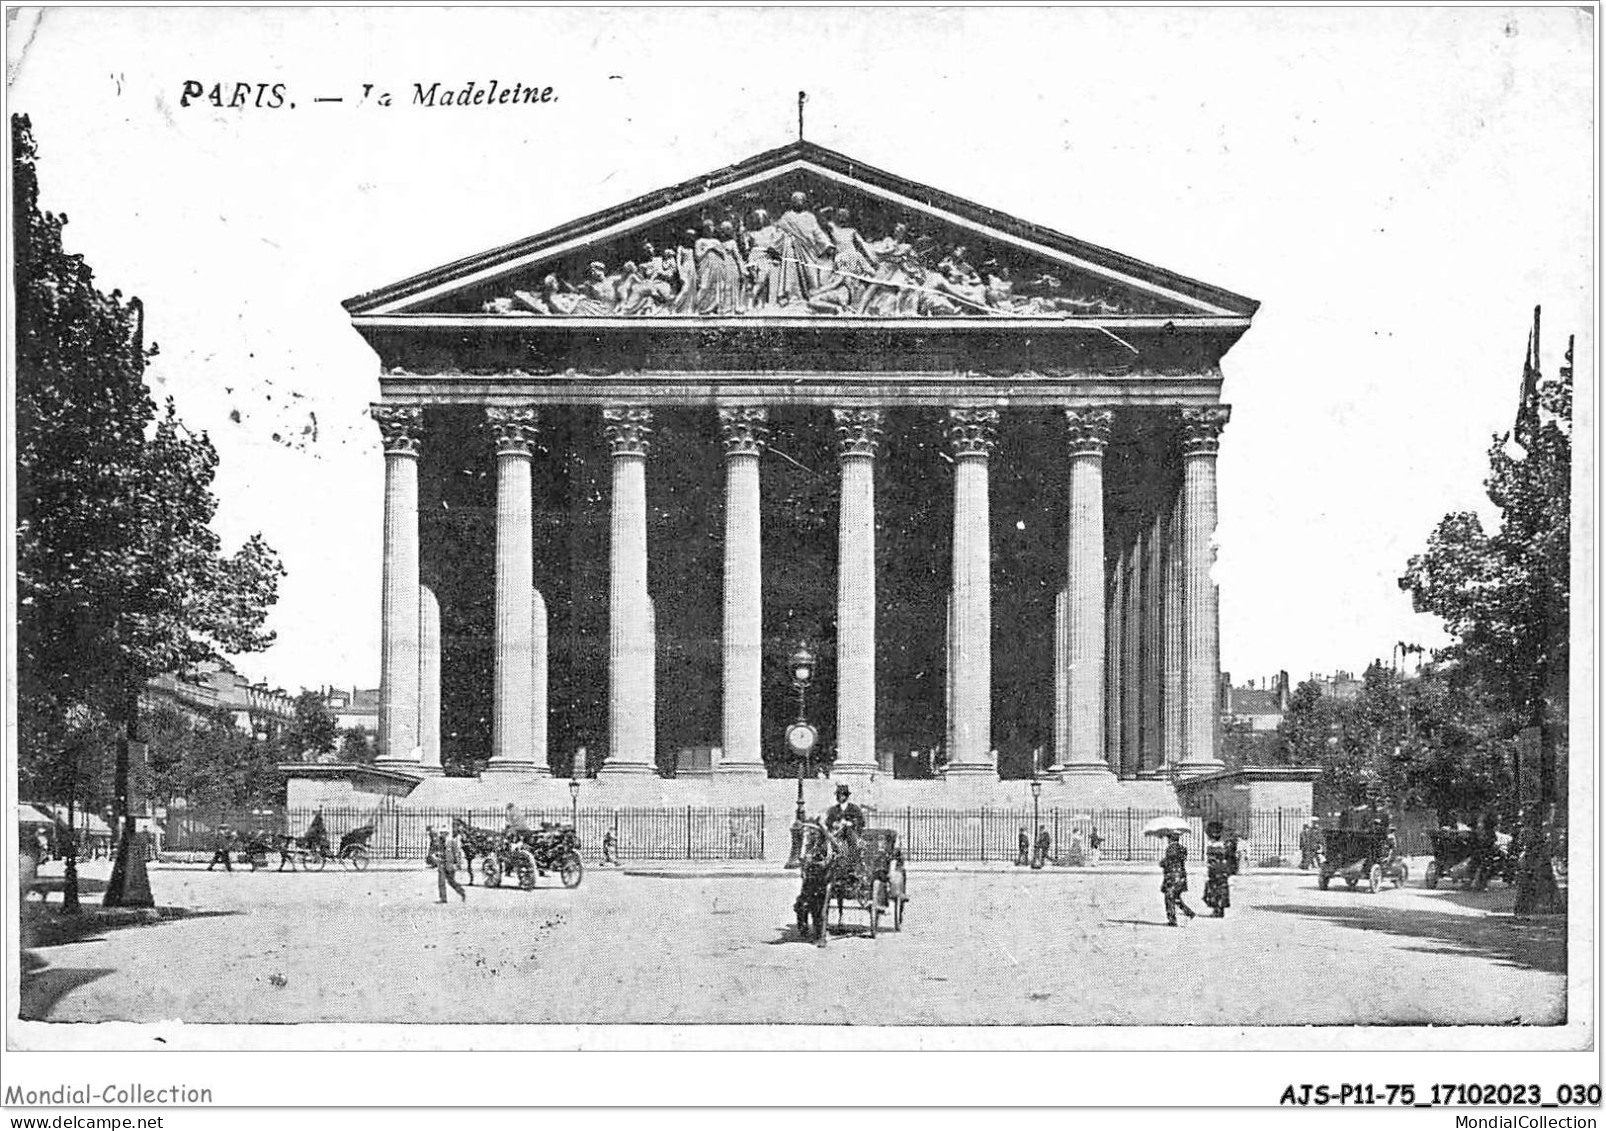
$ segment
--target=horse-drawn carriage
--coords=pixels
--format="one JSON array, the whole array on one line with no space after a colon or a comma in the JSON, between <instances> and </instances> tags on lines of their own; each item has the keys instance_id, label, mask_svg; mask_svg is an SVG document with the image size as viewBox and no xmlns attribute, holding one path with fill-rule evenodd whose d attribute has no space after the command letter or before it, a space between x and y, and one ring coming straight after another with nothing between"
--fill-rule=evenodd
<instances>
[{"instance_id":1,"label":"horse-drawn carriage","mask_svg":"<svg viewBox=\"0 0 1606 1131\"><path fill-rule=\"evenodd\" d=\"M366 870L370 862L369 841L375 833L375 825L369 824L349 830L340 837L338 850L332 850L320 816L315 818L305 834L292 838L284 833L271 839L261 834L248 842L245 849L253 869L266 866L269 849L277 849L280 856L280 871L286 865L312 871L322 871L331 860L360 872Z\"/></svg>"},{"instance_id":2,"label":"horse-drawn carriage","mask_svg":"<svg viewBox=\"0 0 1606 1131\"><path fill-rule=\"evenodd\" d=\"M565 888L576 888L583 880L583 866L579 851L578 835L572 825L543 823L538 829L510 829L502 831L476 828L460 818L453 818L453 827L463 847L471 883L475 858L481 858L481 872L486 887L499 887L506 877L516 877L521 890L534 889L537 877L556 872Z\"/></svg>"},{"instance_id":3,"label":"horse-drawn carriage","mask_svg":"<svg viewBox=\"0 0 1606 1131\"><path fill-rule=\"evenodd\" d=\"M1409 868L1398 852L1397 841L1385 817L1378 815L1363 818L1353 827L1343 826L1324 830L1318 885L1321 890L1327 890L1333 877L1343 878L1349 890L1354 891L1364 880L1370 892L1377 892L1386 878L1397 888L1403 887L1409 878Z\"/></svg>"},{"instance_id":4,"label":"horse-drawn carriage","mask_svg":"<svg viewBox=\"0 0 1606 1131\"><path fill-rule=\"evenodd\" d=\"M900 931L908 898L905 866L896 831L889 829L872 829L834 834L818 821L805 822L802 858L802 889L794 906L799 933L824 947L828 938L827 921L830 901L834 898L838 909L838 927L842 927L846 906L852 904L868 915L870 937L876 937L881 915L891 914L894 931Z\"/></svg>"},{"instance_id":5,"label":"horse-drawn carriage","mask_svg":"<svg viewBox=\"0 0 1606 1131\"><path fill-rule=\"evenodd\" d=\"M1425 872L1423 885L1433 889L1443 880L1465 884L1480 892L1486 888L1491 878L1498 877L1509 886L1515 883L1516 864L1511 835L1502 833L1481 833L1464 825L1433 830L1428 834L1434 855Z\"/></svg>"}]
</instances>

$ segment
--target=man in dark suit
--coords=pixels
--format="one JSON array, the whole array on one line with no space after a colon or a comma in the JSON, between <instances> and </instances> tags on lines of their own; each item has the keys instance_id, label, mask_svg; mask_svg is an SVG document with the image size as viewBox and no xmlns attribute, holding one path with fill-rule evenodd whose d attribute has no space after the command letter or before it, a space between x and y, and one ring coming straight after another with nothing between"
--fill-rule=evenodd
<instances>
[{"instance_id":1,"label":"man in dark suit","mask_svg":"<svg viewBox=\"0 0 1606 1131\"><path fill-rule=\"evenodd\" d=\"M230 852L235 842L235 836L230 824L224 823L218 827L214 841L214 855L206 870L211 872L218 863L222 863L227 871L232 872L232 866Z\"/></svg>"},{"instance_id":2,"label":"man in dark suit","mask_svg":"<svg viewBox=\"0 0 1606 1131\"><path fill-rule=\"evenodd\" d=\"M835 788L836 803L827 810L825 817L826 828L836 835L842 835L843 827L851 827L855 836L864 829L866 823L861 808L849 800L851 792L847 784L840 784Z\"/></svg>"}]
</instances>

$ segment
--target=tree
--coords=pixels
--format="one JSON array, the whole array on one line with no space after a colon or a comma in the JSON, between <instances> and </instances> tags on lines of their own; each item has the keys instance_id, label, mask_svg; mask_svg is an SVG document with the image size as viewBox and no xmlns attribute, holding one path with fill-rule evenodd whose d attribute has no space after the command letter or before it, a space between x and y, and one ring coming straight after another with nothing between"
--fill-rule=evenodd
<instances>
[{"instance_id":1,"label":"tree","mask_svg":"<svg viewBox=\"0 0 1606 1131\"><path fill-rule=\"evenodd\" d=\"M124 824L106 904L151 903L140 854L129 851L135 832L129 797L130 745L140 741L139 696L151 677L231 654L261 650L274 638L263 626L283 571L274 552L257 536L228 556L209 525L218 503L210 491L218 459L208 438L185 429L171 399L159 410L143 380L147 358L140 301L100 292L83 257L66 253L61 237L67 219L38 210L36 147L27 117L13 116L13 203L16 315L16 432L18 483L18 696L23 760L36 758L63 739L66 718L83 709L118 729L115 787Z\"/></svg>"},{"instance_id":2,"label":"tree","mask_svg":"<svg viewBox=\"0 0 1606 1131\"><path fill-rule=\"evenodd\" d=\"M295 720L285 737L292 757L301 758L308 754L324 754L335 750L339 735L337 720L317 691L303 690L295 700Z\"/></svg>"},{"instance_id":3,"label":"tree","mask_svg":"<svg viewBox=\"0 0 1606 1131\"><path fill-rule=\"evenodd\" d=\"M241 731L227 711L198 719L165 702L149 709L143 722L149 742L152 785L155 796L166 798L183 797L191 808L241 808L276 804L283 800L284 782L278 767L282 752L278 743Z\"/></svg>"},{"instance_id":4,"label":"tree","mask_svg":"<svg viewBox=\"0 0 1606 1131\"><path fill-rule=\"evenodd\" d=\"M359 727L353 726L340 731L339 756L340 762L359 764L371 764L375 759L377 753L367 731Z\"/></svg>"},{"instance_id":5,"label":"tree","mask_svg":"<svg viewBox=\"0 0 1606 1131\"><path fill-rule=\"evenodd\" d=\"M1495 436L1489 451L1488 497L1501 514L1498 530L1488 534L1476 514L1462 511L1446 515L1430 536L1425 551L1411 558L1399 585L1411 594L1417 610L1439 616L1456 642L1445 653L1508 720L1509 738L1531 727L1539 733L1538 782L1516 782L1524 806L1517 904L1519 914L1563 910L1550 862L1548 821L1556 798L1556 764L1565 729L1569 663L1570 507L1572 405L1572 348L1556 380L1544 380L1538 363L1538 309L1525 363L1522 403L1513 433Z\"/></svg>"}]
</instances>

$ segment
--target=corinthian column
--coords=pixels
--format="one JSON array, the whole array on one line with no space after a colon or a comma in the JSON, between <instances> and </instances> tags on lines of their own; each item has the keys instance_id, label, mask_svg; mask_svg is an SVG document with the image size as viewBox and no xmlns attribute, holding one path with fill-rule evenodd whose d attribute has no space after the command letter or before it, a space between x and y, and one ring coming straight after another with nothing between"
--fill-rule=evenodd
<instances>
[{"instance_id":1,"label":"corinthian column","mask_svg":"<svg viewBox=\"0 0 1606 1131\"><path fill-rule=\"evenodd\" d=\"M1145 555L1143 531L1134 534L1126 552L1123 595L1121 671L1122 693L1122 748L1120 772L1123 777L1135 776L1139 770L1143 687L1141 681L1141 649L1143 565Z\"/></svg>"},{"instance_id":2,"label":"corinthian column","mask_svg":"<svg viewBox=\"0 0 1606 1131\"><path fill-rule=\"evenodd\" d=\"M952 691L951 700L953 744L947 771L950 776L996 775L991 742L991 666L989 457L995 443L998 412L992 409L956 409L948 412L947 436L955 461L952 578Z\"/></svg>"},{"instance_id":3,"label":"corinthian column","mask_svg":"<svg viewBox=\"0 0 1606 1131\"><path fill-rule=\"evenodd\" d=\"M532 467L537 418L535 410L527 407L487 407L486 416L494 438L497 466L494 670L492 716L493 728L491 758L486 772L533 773L536 764L532 744L531 722L532 674L532 637L531 581L533 569Z\"/></svg>"},{"instance_id":4,"label":"corinthian column","mask_svg":"<svg viewBox=\"0 0 1606 1131\"><path fill-rule=\"evenodd\" d=\"M550 776L548 731L549 715L549 668L548 613L544 597L538 588L532 588L530 593L531 609L531 669L530 725L533 772L538 776Z\"/></svg>"},{"instance_id":5,"label":"corinthian column","mask_svg":"<svg viewBox=\"0 0 1606 1131\"><path fill-rule=\"evenodd\" d=\"M377 763L417 766L419 742L419 596L418 463L421 444L422 414L421 408L375 405L369 410L381 430L385 459L384 527L383 534L381 672L378 749Z\"/></svg>"},{"instance_id":6,"label":"corinthian column","mask_svg":"<svg viewBox=\"0 0 1606 1131\"><path fill-rule=\"evenodd\" d=\"M1064 687L1066 742L1057 771L1076 774L1107 774L1106 747L1106 658L1107 648L1103 460L1113 421L1113 412L1107 408L1066 410L1070 467L1068 506L1067 583L1065 605L1066 667L1056 675Z\"/></svg>"},{"instance_id":7,"label":"corinthian column","mask_svg":"<svg viewBox=\"0 0 1606 1131\"><path fill-rule=\"evenodd\" d=\"M1106 682L1103 704L1106 730L1105 744L1108 767L1119 774L1122 766L1123 692L1123 620L1125 608L1124 588L1125 572L1125 555L1118 548L1109 562L1110 574L1107 585L1106 614L1106 652L1104 659Z\"/></svg>"},{"instance_id":8,"label":"corinthian column","mask_svg":"<svg viewBox=\"0 0 1606 1131\"><path fill-rule=\"evenodd\" d=\"M1164 760L1162 732L1162 626L1164 516L1159 510L1145 530L1142 603L1141 678L1143 690L1142 713L1142 734L1139 771L1145 774L1157 774Z\"/></svg>"},{"instance_id":9,"label":"corinthian column","mask_svg":"<svg viewBox=\"0 0 1606 1131\"><path fill-rule=\"evenodd\" d=\"M726 455L726 495L724 576L723 667L723 748L720 773L762 776L767 772L762 757L761 715L762 608L761 591L760 459L767 435L767 414L764 408L719 409Z\"/></svg>"},{"instance_id":10,"label":"corinthian column","mask_svg":"<svg viewBox=\"0 0 1606 1131\"><path fill-rule=\"evenodd\" d=\"M1183 410L1183 547L1184 593L1183 747L1178 771L1186 775L1208 773L1221 767L1215 746L1219 687L1219 655L1217 591L1212 575L1215 553L1212 543L1217 519L1216 463L1220 434L1231 414L1227 406Z\"/></svg>"},{"instance_id":11,"label":"corinthian column","mask_svg":"<svg viewBox=\"0 0 1606 1131\"><path fill-rule=\"evenodd\" d=\"M1170 769L1180 760L1183 743L1183 704L1184 574L1181 540L1181 503L1179 495L1172 500L1166 523L1163 608L1162 689L1163 768Z\"/></svg>"},{"instance_id":12,"label":"corinthian column","mask_svg":"<svg viewBox=\"0 0 1606 1131\"><path fill-rule=\"evenodd\" d=\"M840 494L837 639L837 756L833 775L869 774L877 769L875 745L875 611L874 459L884 417L879 409L834 410L840 465Z\"/></svg>"},{"instance_id":13,"label":"corinthian column","mask_svg":"<svg viewBox=\"0 0 1606 1131\"><path fill-rule=\"evenodd\" d=\"M1053 757L1050 772L1056 772L1069 760L1070 742L1067 677L1070 664L1068 621L1069 589L1063 589L1056 595L1055 612L1054 692L1055 698Z\"/></svg>"},{"instance_id":14,"label":"corinthian column","mask_svg":"<svg viewBox=\"0 0 1606 1131\"><path fill-rule=\"evenodd\" d=\"M610 577L610 748L602 775L655 773L654 731L655 677L652 614L647 588L647 560L645 466L651 428L652 411L641 407L616 407L604 409L605 428L612 456L611 564Z\"/></svg>"},{"instance_id":15,"label":"corinthian column","mask_svg":"<svg viewBox=\"0 0 1606 1131\"><path fill-rule=\"evenodd\" d=\"M439 604L433 590L420 585L419 672L420 689L419 726L419 740L422 751L420 767L428 775L442 774L440 734L440 621Z\"/></svg>"}]
</instances>

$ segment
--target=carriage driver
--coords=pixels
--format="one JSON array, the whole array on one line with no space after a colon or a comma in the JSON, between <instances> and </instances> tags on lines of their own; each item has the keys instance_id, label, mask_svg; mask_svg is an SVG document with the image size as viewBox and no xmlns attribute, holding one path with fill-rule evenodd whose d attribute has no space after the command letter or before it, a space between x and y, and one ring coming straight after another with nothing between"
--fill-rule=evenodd
<instances>
[{"instance_id":1,"label":"carriage driver","mask_svg":"<svg viewBox=\"0 0 1606 1131\"><path fill-rule=\"evenodd\" d=\"M858 833L864 829L866 822L860 807L849 800L851 792L847 784L838 784L835 790L836 803L828 809L825 815L825 823L828 830L837 835L842 835L850 827L855 841Z\"/></svg>"},{"instance_id":2,"label":"carriage driver","mask_svg":"<svg viewBox=\"0 0 1606 1131\"><path fill-rule=\"evenodd\" d=\"M835 791L836 803L825 812L824 824L829 833L841 839L843 850L850 868L857 869L860 852L860 835L866 823L863 813L859 806L849 800L851 791L846 784L837 784Z\"/></svg>"},{"instance_id":3,"label":"carriage driver","mask_svg":"<svg viewBox=\"0 0 1606 1131\"><path fill-rule=\"evenodd\" d=\"M504 831L506 835L521 834L528 831L530 827L527 820L514 803L510 801L505 807L506 827Z\"/></svg>"}]
</instances>

